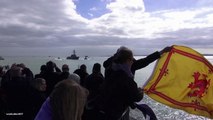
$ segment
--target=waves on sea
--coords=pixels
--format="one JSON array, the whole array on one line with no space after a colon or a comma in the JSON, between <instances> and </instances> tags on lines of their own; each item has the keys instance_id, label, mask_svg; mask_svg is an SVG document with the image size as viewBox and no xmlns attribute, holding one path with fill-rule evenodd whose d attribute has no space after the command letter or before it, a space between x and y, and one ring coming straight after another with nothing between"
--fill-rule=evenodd
<instances>
[{"instance_id":1,"label":"waves on sea","mask_svg":"<svg viewBox=\"0 0 213 120\"><path fill-rule=\"evenodd\" d=\"M150 107L151 107L154 112L156 115L158 120L212 120L205 117L195 115L187 113L186 112L181 110L175 109L172 108L155 101L146 95L144 95L144 97L142 101L141 102L146 104ZM130 114L131 120L145 120L144 116L143 116L142 112L141 112L137 109L132 109L130 112Z\"/></svg>"}]
</instances>

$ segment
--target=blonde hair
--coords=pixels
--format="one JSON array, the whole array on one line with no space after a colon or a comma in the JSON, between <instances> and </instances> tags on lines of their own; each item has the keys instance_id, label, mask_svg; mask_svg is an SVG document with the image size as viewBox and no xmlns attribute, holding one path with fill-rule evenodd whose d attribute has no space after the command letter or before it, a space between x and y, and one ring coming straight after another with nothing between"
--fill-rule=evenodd
<instances>
[{"instance_id":1,"label":"blonde hair","mask_svg":"<svg viewBox=\"0 0 213 120\"><path fill-rule=\"evenodd\" d=\"M50 104L52 108L53 117L52 115L53 120L81 120L81 119L86 101L87 95L88 95L88 91L84 88L82 87L74 81L72 80L63 80L56 85L53 91L50 96Z\"/></svg>"}]
</instances>

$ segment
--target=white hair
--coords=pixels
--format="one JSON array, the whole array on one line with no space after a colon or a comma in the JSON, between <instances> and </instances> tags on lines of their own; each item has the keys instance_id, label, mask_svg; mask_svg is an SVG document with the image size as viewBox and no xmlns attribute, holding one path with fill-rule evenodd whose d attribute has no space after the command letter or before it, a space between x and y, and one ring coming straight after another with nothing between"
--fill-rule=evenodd
<instances>
[{"instance_id":1,"label":"white hair","mask_svg":"<svg viewBox=\"0 0 213 120\"><path fill-rule=\"evenodd\" d=\"M124 46L119 46L121 47L117 49L117 53L118 53L122 50L128 50L130 49Z\"/></svg>"},{"instance_id":2,"label":"white hair","mask_svg":"<svg viewBox=\"0 0 213 120\"><path fill-rule=\"evenodd\" d=\"M75 81L76 83L80 84L80 76L74 73L73 73L69 75L68 79L71 80Z\"/></svg>"}]
</instances>

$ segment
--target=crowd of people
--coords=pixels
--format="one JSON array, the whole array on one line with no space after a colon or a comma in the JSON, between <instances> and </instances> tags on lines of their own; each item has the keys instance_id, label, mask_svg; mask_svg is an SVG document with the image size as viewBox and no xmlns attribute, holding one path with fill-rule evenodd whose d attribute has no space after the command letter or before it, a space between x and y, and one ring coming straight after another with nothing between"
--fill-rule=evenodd
<instances>
[{"instance_id":1,"label":"crowd of people","mask_svg":"<svg viewBox=\"0 0 213 120\"><path fill-rule=\"evenodd\" d=\"M143 89L138 87L134 79L135 71L148 65L159 58L162 54L171 50L171 47L166 47L159 52L158 51L143 58L136 60L134 59L132 51L126 47L120 47L113 56L107 59L103 64L105 71L104 76L101 72L101 63L95 63L91 74L88 74L86 65L82 64L79 69L76 70L72 73L69 72L69 66L65 63L60 70L53 61L48 61L45 65L41 65L39 74L34 75L30 69L22 63L20 64L13 64L7 71L3 71L3 67L0 65L0 119L5 120L82 120L129 120L129 114L130 108L135 108L134 103L143 100Z\"/></svg>"}]
</instances>

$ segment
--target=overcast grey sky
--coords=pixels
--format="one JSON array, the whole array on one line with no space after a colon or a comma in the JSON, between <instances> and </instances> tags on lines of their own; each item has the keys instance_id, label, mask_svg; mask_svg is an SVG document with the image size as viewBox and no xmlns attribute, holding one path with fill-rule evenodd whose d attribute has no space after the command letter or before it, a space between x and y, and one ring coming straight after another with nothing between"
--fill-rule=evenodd
<instances>
[{"instance_id":1,"label":"overcast grey sky","mask_svg":"<svg viewBox=\"0 0 213 120\"><path fill-rule=\"evenodd\" d=\"M79 56L88 55L90 56L111 55L122 45L126 46L132 49L135 54L149 54L166 46L174 45L182 45L194 48L195 49L202 53L213 53L213 0L130 0L0 0L0 56L69 56L74 48Z\"/></svg>"}]
</instances>

